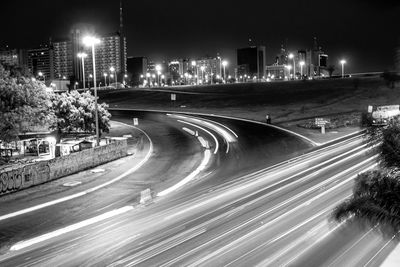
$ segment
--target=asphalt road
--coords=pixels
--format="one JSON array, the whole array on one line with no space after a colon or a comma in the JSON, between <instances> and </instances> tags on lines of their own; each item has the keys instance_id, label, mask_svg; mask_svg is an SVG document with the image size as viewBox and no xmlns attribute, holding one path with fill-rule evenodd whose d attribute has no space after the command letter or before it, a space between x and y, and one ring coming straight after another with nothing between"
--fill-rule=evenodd
<instances>
[{"instance_id":1,"label":"asphalt road","mask_svg":"<svg viewBox=\"0 0 400 267\"><path fill-rule=\"evenodd\" d=\"M237 134L238 139L229 143L222 134L217 135L218 130L210 131L216 135L217 143L209 136L211 152L216 148L216 143L220 144L218 153L214 154L208 166L197 178L173 193L156 198L153 204L145 206L134 206L129 198L114 204L121 196L113 197L103 194L95 199L89 199L97 212L85 217L79 217L79 212L60 215L59 223L49 227L38 227L31 236L22 235L20 239L25 241L16 244L0 258L0 265L7 266L198 266L378 266L393 248L395 243L368 229L364 229L349 221L339 225L330 219L332 209L351 194L353 180L358 173L375 167L376 156L363 142L362 137L357 137L304 154L267 168L261 167L274 162L274 154L280 153L281 159L292 156L297 148L307 149L308 145L283 133L272 133L260 125L249 125L245 123L220 120ZM162 117L163 124L178 123L175 130L194 121L189 118L183 123L159 114L146 114L138 120L159 121ZM24 220L39 220L40 216L51 216L63 209L56 207L57 211L49 209ZM0 223L1 227L13 227L13 223L20 223L22 218ZM78 210L89 200L85 197L78 203L67 203ZM159 174L167 167L154 167L159 161L147 166ZM124 187L119 184L106 189L116 193ZM28 226L16 224L14 234L18 232ZM182 168L179 164L182 159L177 158L175 168ZM100 208L107 203L113 203L109 209ZM197 147L194 143L188 142L184 147ZM77 216L78 220L68 221L68 216ZM186 138L195 139L186 133ZM189 162L200 162L197 158ZM164 142L172 143L163 137ZM171 177L166 183L175 180ZM166 155L166 159L173 155ZM171 171L171 175L178 173Z\"/></svg>"}]
</instances>

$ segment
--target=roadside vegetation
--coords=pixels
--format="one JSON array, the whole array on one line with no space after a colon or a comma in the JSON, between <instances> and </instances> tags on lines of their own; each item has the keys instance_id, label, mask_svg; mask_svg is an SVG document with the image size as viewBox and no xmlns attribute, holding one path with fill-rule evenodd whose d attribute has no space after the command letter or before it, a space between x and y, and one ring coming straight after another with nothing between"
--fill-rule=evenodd
<instances>
[{"instance_id":1,"label":"roadside vegetation","mask_svg":"<svg viewBox=\"0 0 400 267\"><path fill-rule=\"evenodd\" d=\"M89 91L81 93L74 91L57 94L50 90L41 82L34 80L17 70L12 68L6 70L0 63L0 143L6 144L10 142L19 140L19 135L27 132L38 131L53 131L58 143L65 134L78 133L85 133L89 134L95 132L95 98ZM108 132L110 127L109 121L111 116L107 109L109 106L103 103L98 105L99 128L101 132Z\"/></svg>"},{"instance_id":2,"label":"roadside vegetation","mask_svg":"<svg viewBox=\"0 0 400 267\"><path fill-rule=\"evenodd\" d=\"M397 118L390 122L387 126L381 127L370 126L367 130L367 140L370 145L377 145L376 149L379 156L379 169L362 173L356 178L353 190L353 196L336 207L333 213L333 218L340 222L348 219L357 221L364 225L378 229L385 235L396 235L400 230L400 120Z\"/></svg>"}]
</instances>

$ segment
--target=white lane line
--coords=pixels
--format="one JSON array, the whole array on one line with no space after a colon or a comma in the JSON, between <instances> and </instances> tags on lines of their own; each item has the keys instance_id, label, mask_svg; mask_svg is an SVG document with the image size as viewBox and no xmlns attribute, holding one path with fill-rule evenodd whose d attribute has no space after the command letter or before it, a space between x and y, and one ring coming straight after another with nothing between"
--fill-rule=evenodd
<instances>
[{"instance_id":1,"label":"white lane line","mask_svg":"<svg viewBox=\"0 0 400 267\"><path fill-rule=\"evenodd\" d=\"M185 124L190 125L191 125L191 126L202 130L208 134L213 138L215 143L216 143L216 148L215 146L214 154L217 154L219 147L219 143L215 135L214 135L209 131L200 126L196 125L195 124L180 120L177 121Z\"/></svg>"},{"instance_id":2,"label":"white lane line","mask_svg":"<svg viewBox=\"0 0 400 267\"><path fill-rule=\"evenodd\" d=\"M211 154L209 150L205 150L204 153L204 157L201 163L196 170L191 173L186 177L182 180L176 184L158 193L157 196L164 196L178 189L189 182L190 181L198 175L201 171L205 169L211 157Z\"/></svg>"},{"instance_id":3,"label":"white lane line","mask_svg":"<svg viewBox=\"0 0 400 267\"><path fill-rule=\"evenodd\" d=\"M150 158L153 151L153 143L147 133L142 130L138 128L124 123L118 122L118 123L126 125L133 128L137 129L143 133L148 139L150 143L149 151L147 153L144 159L135 166L117 177L105 183L90 189L68 196L51 201L31 207L27 208L14 212L0 216L0 221L1 221L18 216L34 211L48 207L54 205L73 199L80 197L98 190L109 185L118 181L130 174L134 172L144 165Z\"/></svg>"},{"instance_id":4,"label":"white lane line","mask_svg":"<svg viewBox=\"0 0 400 267\"><path fill-rule=\"evenodd\" d=\"M57 230L31 239L25 241L19 242L10 248L11 251L16 251L36 244L53 238L62 235L79 229L93 224L116 216L127 212L133 209L133 206L125 206L125 207L107 212L103 214L97 216L83 221L63 228Z\"/></svg>"}]
</instances>

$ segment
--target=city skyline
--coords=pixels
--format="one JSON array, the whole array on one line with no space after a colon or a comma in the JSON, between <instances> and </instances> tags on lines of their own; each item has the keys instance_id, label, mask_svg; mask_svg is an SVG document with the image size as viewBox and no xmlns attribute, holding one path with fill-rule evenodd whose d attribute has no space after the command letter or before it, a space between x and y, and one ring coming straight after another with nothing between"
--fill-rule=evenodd
<instances>
[{"instance_id":1,"label":"city skyline","mask_svg":"<svg viewBox=\"0 0 400 267\"><path fill-rule=\"evenodd\" d=\"M354 0L349 2L338 1L328 10L322 7L320 11L307 11L312 6L317 6L318 2L309 0L307 4L301 4L295 1L287 1L286 5L253 1L241 7L222 1L208 5L206 0L202 5L209 8L191 9L186 7L183 2L169 3L157 2L153 4L124 2L124 24L127 37L128 56L145 56L156 61L177 58L196 58L220 54L231 62L231 67L236 65L236 49L253 45L266 45L266 65L271 64L279 51L281 44L286 44L289 52L312 47L313 37L317 37L319 42L329 55L329 63L339 67L338 60L343 57L348 59L348 68L349 72L380 71L390 68L393 64L394 53L398 37L395 20L396 14L400 6L396 1L362 1ZM119 1L86 1L82 4L75 1L59 1L57 6L45 0L38 3L22 3L28 7L20 10L20 16L12 16L17 3L6 3L5 14L0 20L14 26L5 28L0 46L8 45L12 48L32 48L51 39L65 39L73 27L94 29L100 35L118 31L119 27ZM39 13L59 15L36 17ZM357 18L353 15L357 11ZM63 10L58 14L57 10Z\"/></svg>"}]
</instances>

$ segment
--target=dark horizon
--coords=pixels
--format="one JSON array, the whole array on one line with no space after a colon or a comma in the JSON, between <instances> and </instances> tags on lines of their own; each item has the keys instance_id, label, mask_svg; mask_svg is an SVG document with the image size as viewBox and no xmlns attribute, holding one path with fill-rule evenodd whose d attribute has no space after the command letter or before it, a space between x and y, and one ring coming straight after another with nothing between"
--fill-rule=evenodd
<instances>
[{"instance_id":1,"label":"dark horizon","mask_svg":"<svg viewBox=\"0 0 400 267\"><path fill-rule=\"evenodd\" d=\"M392 67L394 63L394 56L400 34L398 29L396 17L400 9L400 4L396 1L362 1L358 0L344 1L340 0L325 7L320 6L318 1L313 0L306 3L290 0L280 3L268 3L261 1L251 1L239 6L226 1L212 2L207 0L196 6L188 6L186 2L180 0L173 3L157 1L150 3L138 3L124 1L124 25L127 36L128 56L145 56L155 61L179 58L197 58L207 56L214 56L218 53L230 62L230 68L236 65L236 49L248 46L250 37L253 45L265 45L267 53L267 65L271 64L280 49L281 44L286 42L289 51L312 48L313 38L317 37L319 45L329 56L329 65L335 65L339 68L338 60L345 57L347 61L346 69L350 72L383 71ZM47 43L50 37L54 40L67 38L70 30L76 26L92 28L100 35L119 31L119 1L58 1L57 5L48 0L38 2L24 1L16 1L6 4L3 9L4 14L0 20L5 25L0 46L8 45L12 48L33 48L42 43Z\"/></svg>"}]
</instances>

